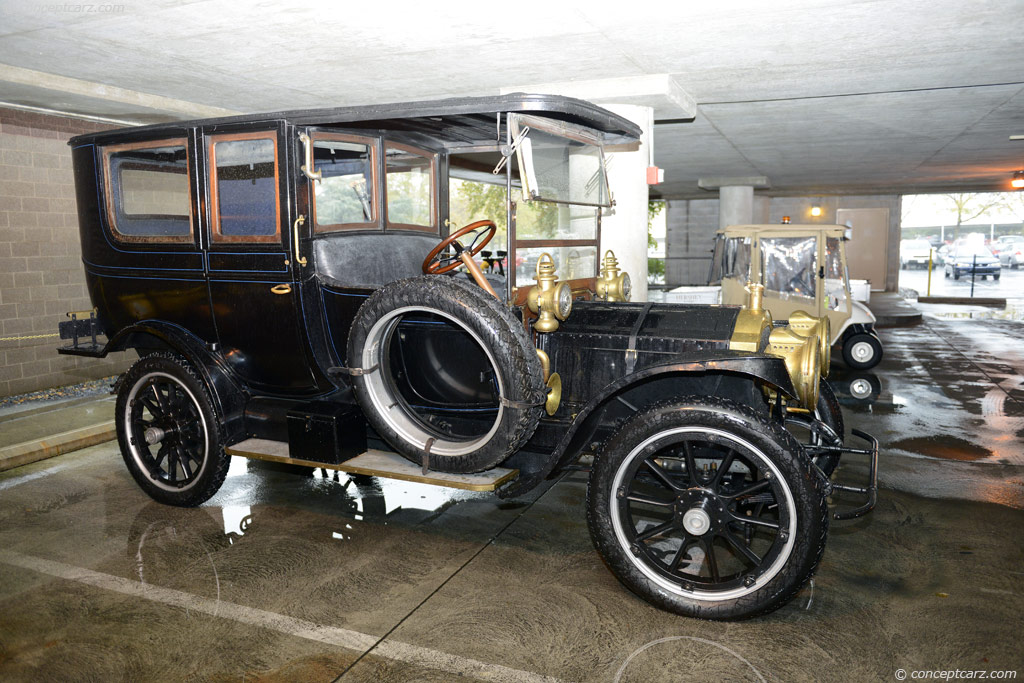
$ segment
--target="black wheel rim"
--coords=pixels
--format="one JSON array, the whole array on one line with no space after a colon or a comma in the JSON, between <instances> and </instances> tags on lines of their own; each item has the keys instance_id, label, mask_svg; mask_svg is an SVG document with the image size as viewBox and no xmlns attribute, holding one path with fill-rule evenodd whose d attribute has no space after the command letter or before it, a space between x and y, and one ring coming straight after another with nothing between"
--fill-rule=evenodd
<instances>
[{"instance_id":1,"label":"black wheel rim","mask_svg":"<svg viewBox=\"0 0 1024 683\"><path fill-rule=\"evenodd\" d=\"M615 533L631 561L646 575L669 590L698 599L719 600L740 597L758 589L779 572L792 550L795 527L795 508L791 492L779 470L762 451L746 441L722 431L700 427L683 427L654 436L633 450L622 462L613 482L612 519Z\"/></svg>"},{"instance_id":2,"label":"black wheel rim","mask_svg":"<svg viewBox=\"0 0 1024 683\"><path fill-rule=\"evenodd\" d=\"M165 373L150 373L136 382L130 393L125 418L130 451L137 464L157 486L171 490L179 490L192 486L202 473L207 460L207 431L205 419L194 395L177 379Z\"/></svg>"}]
</instances>

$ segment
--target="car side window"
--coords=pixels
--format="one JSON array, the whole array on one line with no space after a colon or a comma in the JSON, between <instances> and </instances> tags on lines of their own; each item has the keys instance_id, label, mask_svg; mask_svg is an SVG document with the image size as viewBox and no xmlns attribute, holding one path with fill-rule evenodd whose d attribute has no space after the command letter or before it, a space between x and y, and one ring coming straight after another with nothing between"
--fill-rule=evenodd
<instances>
[{"instance_id":1,"label":"car side window","mask_svg":"<svg viewBox=\"0 0 1024 683\"><path fill-rule=\"evenodd\" d=\"M211 200L212 238L214 242L279 242L280 224L280 213L278 197L279 177L277 158L277 137L275 131L210 136L208 146Z\"/></svg>"},{"instance_id":2,"label":"car side window","mask_svg":"<svg viewBox=\"0 0 1024 683\"><path fill-rule=\"evenodd\" d=\"M435 155L400 144L388 142L385 149L387 208L387 218L389 227L397 227L436 232L435 182L436 170Z\"/></svg>"},{"instance_id":3,"label":"car side window","mask_svg":"<svg viewBox=\"0 0 1024 683\"><path fill-rule=\"evenodd\" d=\"M348 229L371 229L377 227L376 193L375 189L376 171L376 151L372 142L361 138L317 133L313 138L314 169L321 174L321 180L314 184L314 216L316 233Z\"/></svg>"},{"instance_id":4,"label":"car side window","mask_svg":"<svg viewBox=\"0 0 1024 683\"><path fill-rule=\"evenodd\" d=\"M124 242L165 243L189 243L193 241L190 190L188 178L188 156L185 138L107 146L103 150L107 220L112 234L116 240Z\"/></svg>"}]
</instances>

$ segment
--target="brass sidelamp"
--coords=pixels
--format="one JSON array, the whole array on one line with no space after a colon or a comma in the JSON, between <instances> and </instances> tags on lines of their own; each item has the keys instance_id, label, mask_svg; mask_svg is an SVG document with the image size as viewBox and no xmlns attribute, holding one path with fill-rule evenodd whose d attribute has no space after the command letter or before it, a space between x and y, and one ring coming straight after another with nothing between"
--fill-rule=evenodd
<instances>
[{"instance_id":1,"label":"brass sidelamp","mask_svg":"<svg viewBox=\"0 0 1024 683\"><path fill-rule=\"evenodd\" d=\"M631 282L629 274L620 270L618 261L612 250L607 250L602 261L600 276L597 280L595 290L598 297L607 301L629 301L631 297Z\"/></svg>"},{"instance_id":2,"label":"brass sidelamp","mask_svg":"<svg viewBox=\"0 0 1024 683\"><path fill-rule=\"evenodd\" d=\"M527 302L530 311L539 316L533 327L539 332L546 333L554 332L558 329L559 321L567 320L572 308L572 293L568 282L557 282L556 268L553 258L547 253L543 253L538 260L535 278L537 283L529 292Z\"/></svg>"}]
</instances>

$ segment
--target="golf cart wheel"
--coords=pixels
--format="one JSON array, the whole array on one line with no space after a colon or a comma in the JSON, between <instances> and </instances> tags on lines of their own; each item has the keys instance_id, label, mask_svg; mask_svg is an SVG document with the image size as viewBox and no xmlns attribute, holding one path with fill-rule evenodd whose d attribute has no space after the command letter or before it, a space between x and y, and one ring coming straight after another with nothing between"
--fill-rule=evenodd
<instances>
[{"instance_id":1,"label":"golf cart wheel","mask_svg":"<svg viewBox=\"0 0 1024 683\"><path fill-rule=\"evenodd\" d=\"M230 457L224 452L218 416L203 382L183 357L169 353L154 353L143 358L130 368L122 381L115 407L117 437L122 455L128 469L141 488L153 499L164 504L187 507L198 506L217 493L226 476Z\"/></svg>"},{"instance_id":2,"label":"golf cart wheel","mask_svg":"<svg viewBox=\"0 0 1024 683\"><path fill-rule=\"evenodd\" d=\"M608 567L627 588L656 606L681 615L710 619L743 619L770 612L789 601L811 577L821 559L829 525L823 479L802 452L800 444L779 425L734 402L714 397L687 397L655 405L633 416L611 437L595 460L588 484L587 515L591 538Z\"/></svg>"},{"instance_id":3,"label":"golf cart wheel","mask_svg":"<svg viewBox=\"0 0 1024 683\"><path fill-rule=\"evenodd\" d=\"M881 340L873 333L858 333L850 336L843 341L842 352L844 361L848 367L855 369L870 369L879 363L883 354Z\"/></svg>"}]
</instances>

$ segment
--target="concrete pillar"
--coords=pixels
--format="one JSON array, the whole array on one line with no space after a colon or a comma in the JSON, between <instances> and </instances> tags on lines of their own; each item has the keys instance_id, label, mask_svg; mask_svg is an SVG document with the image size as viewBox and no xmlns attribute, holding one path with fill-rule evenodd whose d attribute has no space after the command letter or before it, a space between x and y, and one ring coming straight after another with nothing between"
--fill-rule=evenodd
<instances>
[{"instance_id":1,"label":"concrete pillar","mask_svg":"<svg viewBox=\"0 0 1024 683\"><path fill-rule=\"evenodd\" d=\"M754 195L752 186L720 186L719 191L720 204L719 217L719 227L723 228L733 225L749 224L753 222L753 203Z\"/></svg>"},{"instance_id":2,"label":"concrete pillar","mask_svg":"<svg viewBox=\"0 0 1024 683\"><path fill-rule=\"evenodd\" d=\"M636 151L607 152L609 185L615 200L615 206L605 212L602 219L602 236L599 260L607 249L613 250L619 261L619 267L630 274L633 289L632 301L647 301L647 210L649 197L646 179L646 168L652 164L653 108L639 105L601 104L607 109L639 125L642 130L641 144Z\"/></svg>"}]
</instances>

